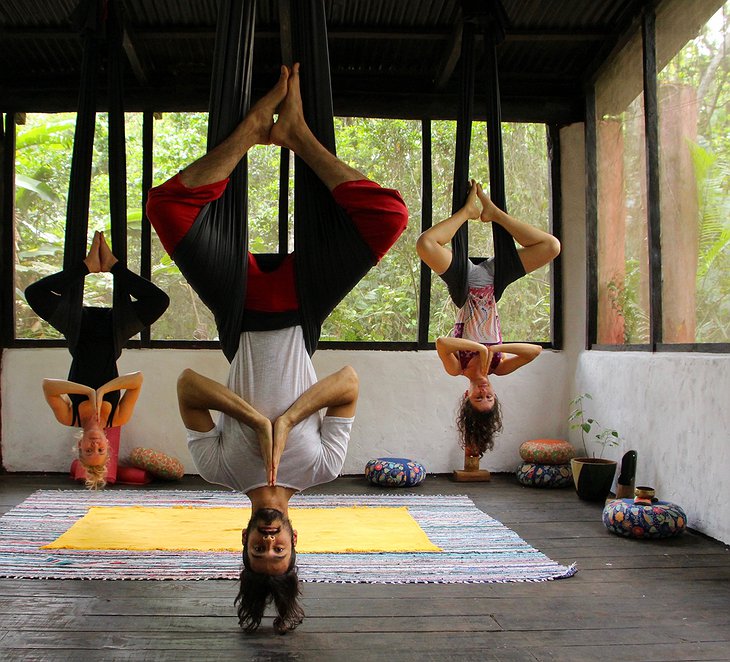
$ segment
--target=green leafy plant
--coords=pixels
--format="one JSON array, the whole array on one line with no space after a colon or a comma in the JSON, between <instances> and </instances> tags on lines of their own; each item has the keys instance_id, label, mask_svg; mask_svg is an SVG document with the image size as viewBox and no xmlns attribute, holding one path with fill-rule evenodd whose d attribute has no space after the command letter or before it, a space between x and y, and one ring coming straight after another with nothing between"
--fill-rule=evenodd
<instances>
[{"instance_id":1,"label":"green leafy plant","mask_svg":"<svg viewBox=\"0 0 730 662\"><path fill-rule=\"evenodd\" d=\"M585 455L588 456L586 436L591 436L591 440L600 446L600 453L598 457L602 458L607 446L617 446L621 440L620 435L615 429L604 427L594 418L586 418L584 410L584 400L589 399L593 399L589 393L584 393L574 398L570 401L571 412L569 418L570 429L579 429L581 432L581 438L583 445ZM596 457L594 450L592 457Z\"/></svg>"}]
</instances>

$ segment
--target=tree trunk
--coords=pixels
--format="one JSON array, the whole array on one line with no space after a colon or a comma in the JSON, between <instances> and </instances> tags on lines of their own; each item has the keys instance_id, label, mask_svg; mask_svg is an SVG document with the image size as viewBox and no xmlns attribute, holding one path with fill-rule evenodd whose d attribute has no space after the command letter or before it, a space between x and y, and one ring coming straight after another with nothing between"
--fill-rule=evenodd
<instances>
[{"instance_id":1,"label":"tree trunk","mask_svg":"<svg viewBox=\"0 0 730 662\"><path fill-rule=\"evenodd\" d=\"M626 217L624 183L624 145L621 121L612 120L598 122L598 135L598 249L599 271L598 314L598 344L624 344L625 324L618 297L623 290L625 277L625 245Z\"/></svg>"},{"instance_id":2,"label":"tree trunk","mask_svg":"<svg viewBox=\"0 0 730 662\"><path fill-rule=\"evenodd\" d=\"M696 142L698 106L694 87L677 84L663 84L659 90L659 102L661 221L663 319L663 341L669 343L693 343L696 337L696 279L698 263L698 221L699 207L694 166L690 149L690 142Z\"/></svg>"}]
</instances>

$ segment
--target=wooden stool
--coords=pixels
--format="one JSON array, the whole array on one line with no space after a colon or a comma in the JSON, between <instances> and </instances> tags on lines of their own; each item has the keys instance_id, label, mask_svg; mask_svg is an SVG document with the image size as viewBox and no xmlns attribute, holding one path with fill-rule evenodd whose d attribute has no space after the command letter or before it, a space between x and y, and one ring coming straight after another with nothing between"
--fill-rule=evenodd
<instances>
[{"instance_id":1,"label":"wooden stool","mask_svg":"<svg viewBox=\"0 0 730 662\"><path fill-rule=\"evenodd\" d=\"M479 468L480 458L478 453L474 454L470 448L466 446L464 460L464 470L454 470L453 475L453 479L458 482L486 482L491 480L491 475L489 471Z\"/></svg>"}]
</instances>

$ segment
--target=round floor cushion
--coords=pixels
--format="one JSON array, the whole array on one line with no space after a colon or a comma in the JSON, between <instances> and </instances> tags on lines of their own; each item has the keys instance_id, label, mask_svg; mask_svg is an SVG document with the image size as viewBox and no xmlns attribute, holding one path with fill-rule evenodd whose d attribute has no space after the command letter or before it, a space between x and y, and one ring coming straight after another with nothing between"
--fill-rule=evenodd
<instances>
[{"instance_id":1,"label":"round floor cushion","mask_svg":"<svg viewBox=\"0 0 730 662\"><path fill-rule=\"evenodd\" d=\"M549 465L562 465L568 463L575 455L575 451L571 444L565 440L553 439L536 439L526 441L521 444L519 451L521 459L525 462Z\"/></svg>"},{"instance_id":2,"label":"round floor cushion","mask_svg":"<svg viewBox=\"0 0 730 662\"><path fill-rule=\"evenodd\" d=\"M573 485L572 476L571 464L544 464L532 462L524 462L518 466L516 473L516 477L521 484L532 487L553 488L567 487Z\"/></svg>"},{"instance_id":3,"label":"round floor cushion","mask_svg":"<svg viewBox=\"0 0 730 662\"><path fill-rule=\"evenodd\" d=\"M419 484L425 480L426 474L426 469L421 463L410 459L389 457L370 460L365 466L365 476L371 484L386 487L411 487Z\"/></svg>"},{"instance_id":4,"label":"round floor cushion","mask_svg":"<svg viewBox=\"0 0 730 662\"><path fill-rule=\"evenodd\" d=\"M169 480L178 480L182 478L184 474L184 467L180 461L159 451L140 447L132 448L129 459L129 463L133 466L146 471L153 476L159 478Z\"/></svg>"},{"instance_id":5,"label":"round floor cushion","mask_svg":"<svg viewBox=\"0 0 730 662\"><path fill-rule=\"evenodd\" d=\"M650 539L666 538L676 536L684 532L686 528L686 515L681 507L671 502L659 501L654 502L649 505L636 504L633 499L614 499L606 504L603 511L603 522L607 529L613 533L626 537Z\"/></svg>"}]
</instances>

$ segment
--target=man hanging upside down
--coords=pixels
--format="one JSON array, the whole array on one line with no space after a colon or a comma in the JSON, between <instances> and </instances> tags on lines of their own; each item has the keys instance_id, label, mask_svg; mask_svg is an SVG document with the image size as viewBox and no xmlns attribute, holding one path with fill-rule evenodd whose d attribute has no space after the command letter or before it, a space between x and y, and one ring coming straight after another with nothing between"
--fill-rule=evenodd
<instances>
[{"instance_id":1,"label":"man hanging upside down","mask_svg":"<svg viewBox=\"0 0 730 662\"><path fill-rule=\"evenodd\" d=\"M318 141L303 117L298 64L282 68L278 83L255 105L228 138L165 183L149 192L148 215L164 246L194 288L216 315L221 341L231 363L227 387L187 368L177 380L180 413L188 432L188 445L199 472L206 480L244 492L251 500L252 516L242 534L243 549L240 593L236 599L240 626L250 632L258 628L266 606L273 599L278 615L273 625L280 634L293 629L302 621L295 551L297 536L288 517L288 500L298 491L335 479L343 466L358 399L358 376L350 365L318 381L308 351L303 328L313 313L319 325L353 285L352 272L359 278L383 257L407 226L407 210L397 190L384 189L341 161ZM326 230L326 240L304 240L273 269L222 239L218 229L197 232L206 218L205 207L225 194L229 176L247 152L255 144L273 144L288 148L307 164L326 188L323 193L346 212ZM231 253L244 284L245 298L237 301L221 280L229 277ZM232 346L223 327L242 306L244 319ZM318 301L313 301L308 283L315 282ZM342 267L343 251L355 270ZM343 286L343 271L350 270L350 282ZM222 412L216 425L210 410ZM228 223L244 223L239 214ZM303 263L310 274L303 279Z\"/></svg>"}]
</instances>

